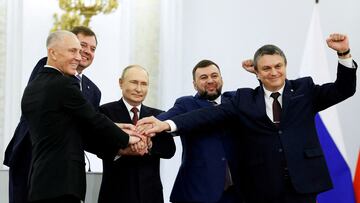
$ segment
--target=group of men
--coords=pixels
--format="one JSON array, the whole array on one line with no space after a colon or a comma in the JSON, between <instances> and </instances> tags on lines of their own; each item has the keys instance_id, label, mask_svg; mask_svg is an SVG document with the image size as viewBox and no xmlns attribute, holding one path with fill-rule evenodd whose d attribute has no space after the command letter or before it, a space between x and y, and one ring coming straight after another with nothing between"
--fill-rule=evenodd
<instances>
[{"instance_id":1,"label":"group of men","mask_svg":"<svg viewBox=\"0 0 360 203\"><path fill-rule=\"evenodd\" d=\"M173 136L180 136L183 148L181 163L170 198L170 202L181 203L295 203L316 202L316 195L332 187L324 157L316 132L314 118L315 114L353 95L356 89L356 63L351 59L348 37L341 34L331 34L327 40L327 45L339 54L338 74L335 82L322 85L315 85L310 77L291 80L286 79L286 58L282 50L273 45L265 45L256 52L253 59L243 62L243 68L257 75L260 85L255 89L241 88L236 91L222 93L222 79L219 66L211 60L202 60L193 68L192 75L196 95L180 97L167 112L143 105L149 83L149 74L141 65L130 65L124 69L119 79L122 96L120 100L99 106L101 93L94 83L82 73L93 61L97 40L95 33L86 27L75 27L72 32L58 31L50 34L47 40L48 57L40 60L32 73L22 99L22 118L6 151L4 164L9 166L9 185L10 203L29 202L84 202L85 190L84 149L103 159L103 176L98 201L104 203L119 202L130 203L164 203L159 167L161 158L170 159L176 151Z\"/></svg>"}]
</instances>

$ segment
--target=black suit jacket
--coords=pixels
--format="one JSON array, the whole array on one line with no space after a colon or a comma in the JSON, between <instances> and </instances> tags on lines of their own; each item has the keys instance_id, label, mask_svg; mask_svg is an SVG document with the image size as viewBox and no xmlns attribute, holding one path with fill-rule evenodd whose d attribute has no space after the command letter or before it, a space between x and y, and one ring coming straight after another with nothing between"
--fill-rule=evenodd
<instances>
[{"instance_id":1,"label":"black suit jacket","mask_svg":"<svg viewBox=\"0 0 360 203\"><path fill-rule=\"evenodd\" d=\"M149 154L142 156L126 156L124 155L115 161L112 157L105 157L103 160L103 176L99 196L99 203L115 203L119 202L126 203L164 203L163 194L161 181L159 172L160 158L164 158L169 159L175 154L175 144L171 134L162 133L152 138L153 145ZM132 121L122 98L121 100L105 104L100 107L100 111L110 118L112 121L122 123L131 123ZM140 118L151 116L155 116L163 111L142 105L140 111Z\"/></svg>"},{"instance_id":2,"label":"black suit jacket","mask_svg":"<svg viewBox=\"0 0 360 203\"><path fill-rule=\"evenodd\" d=\"M9 203L24 203L28 202L27 200L28 186L28 179L30 167L31 157L31 144L28 123L25 118L21 115L20 121L17 127L11 140L6 149L4 159L4 165L7 165L9 168ZM89 103L90 102L95 109L98 109L101 97L101 93L98 87L87 77L83 74L82 84L83 88L82 93ZM47 57L43 57L45 58L40 59L34 68L29 79L28 84L35 79L38 74L44 67L47 61ZM90 151L97 151L95 149L91 150L91 143L90 141L86 148Z\"/></svg>"},{"instance_id":3,"label":"black suit jacket","mask_svg":"<svg viewBox=\"0 0 360 203\"><path fill-rule=\"evenodd\" d=\"M344 67L339 63L336 82L322 85L315 85L310 77L302 78L295 80L286 80L284 91L280 127L276 127L268 117L265 109L264 92L262 87L238 89L236 95L231 102L222 104L216 107L201 110L171 119L176 123L180 132L198 128L210 127L214 126L221 127L227 120L235 120L242 130L240 134L241 138L239 149L240 161L244 166L240 167L242 190L247 201L255 201L264 202L268 199L280 196L283 189L284 173L284 157L287 166L290 180L295 189L299 193L320 193L331 188L332 184L322 150L318 138L314 118L316 113L342 101L354 94L356 87L356 69Z\"/></svg>"},{"instance_id":4,"label":"black suit jacket","mask_svg":"<svg viewBox=\"0 0 360 203\"><path fill-rule=\"evenodd\" d=\"M29 185L29 200L34 201L44 199L55 198L62 195L73 195L84 201L86 186L84 164L84 152L83 139L86 139L86 135L81 135L82 129L86 128L98 135L98 141L100 145L106 145L109 152L112 150L114 157L119 148L127 147L128 140L128 135L121 130L110 120L101 114L96 112L89 102L88 103L79 90L77 81L70 77L62 75L59 71L51 68L44 68L32 82L25 89L21 105L23 115L29 124L29 128L32 145L32 156Z\"/></svg>"}]
</instances>

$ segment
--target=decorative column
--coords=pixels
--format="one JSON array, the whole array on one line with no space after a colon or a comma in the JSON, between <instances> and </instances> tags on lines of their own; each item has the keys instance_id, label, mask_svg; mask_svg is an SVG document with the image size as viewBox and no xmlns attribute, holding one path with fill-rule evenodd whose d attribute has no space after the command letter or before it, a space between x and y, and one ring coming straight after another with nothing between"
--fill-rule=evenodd
<instances>
[{"instance_id":1,"label":"decorative column","mask_svg":"<svg viewBox=\"0 0 360 203\"><path fill-rule=\"evenodd\" d=\"M145 104L154 107L158 107L158 96L159 64L159 50L160 16L160 0L142 1L144 0L136 0L132 2L133 10L134 27L132 27L132 38L131 40L133 44L130 59L131 63L133 63L141 65L148 70L149 74L150 82L149 90Z\"/></svg>"},{"instance_id":2,"label":"decorative column","mask_svg":"<svg viewBox=\"0 0 360 203\"><path fill-rule=\"evenodd\" d=\"M21 85L22 81L21 74L22 76L22 69L23 49L22 51L23 14L22 10L23 6L23 1L19 0L5 1L7 0L0 0L1 8L0 17L3 21L3 23L0 22L1 37L0 38L1 43L4 43L4 46L1 46L0 50L4 50L3 54L0 54L0 67L2 67L2 78L1 82L2 87L0 91L4 96L1 100L1 120L2 126L0 133L0 152L3 154L7 145L9 142L19 121L20 115L20 103L23 90ZM3 156L0 156L0 162L3 163Z\"/></svg>"},{"instance_id":3,"label":"decorative column","mask_svg":"<svg viewBox=\"0 0 360 203\"><path fill-rule=\"evenodd\" d=\"M1 152L3 152L6 145L4 143L4 118L5 92L5 78L6 58L6 7L5 5L6 3L4 0L0 0L0 113L0 141L0 146ZM0 158L1 164L3 160L3 155Z\"/></svg>"}]
</instances>

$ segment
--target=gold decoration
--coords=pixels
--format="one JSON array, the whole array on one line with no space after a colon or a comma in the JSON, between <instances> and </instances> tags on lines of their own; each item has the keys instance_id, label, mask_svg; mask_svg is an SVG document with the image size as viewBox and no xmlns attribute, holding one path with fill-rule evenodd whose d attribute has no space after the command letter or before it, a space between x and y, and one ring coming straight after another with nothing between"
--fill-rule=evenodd
<instances>
[{"instance_id":1,"label":"gold decoration","mask_svg":"<svg viewBox=\"0 0 360 203\"><path fill-rule=\"evenodd\" d=\"M55 31L60 29L69 30L76 26L82 25L88 27L92 16L96 15L100 13L106 14L110 13L114 11L118 8L118 4L117 0L59 0L59 7L66 12L60 16L60 20L58 14L53 14L54 22L54 26L51 31Z\"/></svg>"}]
</instances>

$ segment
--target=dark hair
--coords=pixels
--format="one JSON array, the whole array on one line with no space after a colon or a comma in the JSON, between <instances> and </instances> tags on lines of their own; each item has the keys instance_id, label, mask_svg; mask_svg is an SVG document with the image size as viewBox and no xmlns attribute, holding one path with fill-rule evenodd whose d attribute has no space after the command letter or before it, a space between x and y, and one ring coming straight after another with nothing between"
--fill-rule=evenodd
<instances>
[{"instance_id":1,"label":"dark hair","mask_svg":"<svg viewBox=\"0 0 360 203\"><path fill-rule=\"evenodd\" d=\"M205 60L202 60L196 64L192 71L193 80L195 80L195 73L198 68L203 68L207 67L211 65L215 65L218 69L220 73L220 69L218 65L214 62L213 61L204 59Z\"/></svg>"},{"instance_id":2,"label":"dark hair","mask_svg":"<svg viewBox=\"0 0 360 203\"><path fill-rule=\"evenodd\" d=\"M258 62L259 58L265 55L274 55L276 54L280 56L284 59L285 65L287 64L287 60L284 53L283 52L280 48L274 45L268 44L270 45L265 45L261 47L255 52L253 60L254 62L254 68L257 69Z\"/></svg>"},{"instance_id":3,"label":"dark hair","mask_svg":"<svg viewBox=\"0 0 360 203\"><path fill-rule=\"evenodd\" d=\"M94 36L96 41L96 44L98 44L97 38L95 33L89 28L85 26L75 26L75 27L70 30L70 31L76 35L81 34L85 35L86 36Z\"/></svg>"}]
</instances>

